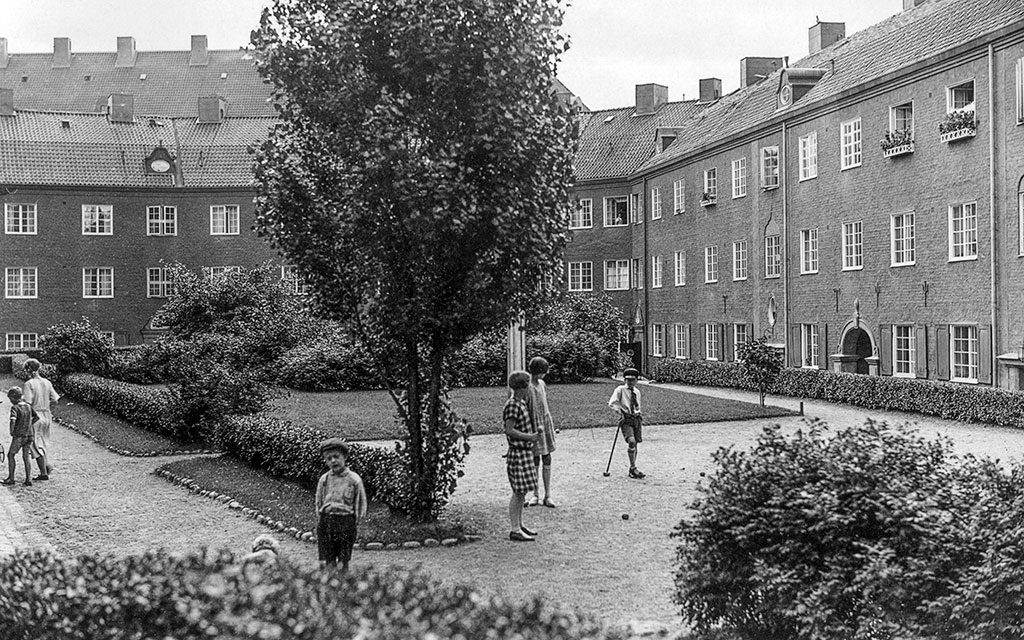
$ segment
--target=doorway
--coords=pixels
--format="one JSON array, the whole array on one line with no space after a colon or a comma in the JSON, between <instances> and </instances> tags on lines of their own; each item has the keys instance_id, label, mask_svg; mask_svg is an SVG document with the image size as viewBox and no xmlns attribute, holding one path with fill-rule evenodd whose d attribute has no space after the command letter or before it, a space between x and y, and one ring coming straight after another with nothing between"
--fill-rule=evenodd
<instances>
[{"instance_id":1,"label":"doorway","mask_svg":"<svg viewBox=\"0 0 1024 640\"><path fill-rule=\"evenodd\" d=\"M871 357L873 353L872 339L866 331L858 327L854 327L849 330L843 338L842 347L842 354L845 356L857 356L853 372L865 375L869 374L869 366L866 358Z\"/></svg>"}]
</instances>

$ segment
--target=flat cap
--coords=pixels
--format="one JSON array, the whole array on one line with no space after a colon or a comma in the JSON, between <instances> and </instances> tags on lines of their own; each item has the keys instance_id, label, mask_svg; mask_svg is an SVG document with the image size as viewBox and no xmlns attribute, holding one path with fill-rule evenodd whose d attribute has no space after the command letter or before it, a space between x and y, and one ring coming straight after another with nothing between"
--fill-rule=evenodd
<instances>
[{"instance_id":1,"label":"flat cap","mask_svg":"<svg viewBox=\"0 0 1024 640\"><path fill-rule=\"evenodd\" d=\"M320 449L321 455L329 451L341 451L345 456L349 456L349 446L345 440L341 438L334 437L323 440L320 445Z\"/></svg>"},{"instance_id":2,"label":"flat cap","mask_svg":"<svg viewBox=\"0 0 1024 640\"><path fill-rule=\"evenodd\" d=\"M623 375L624 378L639 378L640 375L637 369L631 368L627 368L629 369L624 370Z\"/></svg>"}]
</instances>

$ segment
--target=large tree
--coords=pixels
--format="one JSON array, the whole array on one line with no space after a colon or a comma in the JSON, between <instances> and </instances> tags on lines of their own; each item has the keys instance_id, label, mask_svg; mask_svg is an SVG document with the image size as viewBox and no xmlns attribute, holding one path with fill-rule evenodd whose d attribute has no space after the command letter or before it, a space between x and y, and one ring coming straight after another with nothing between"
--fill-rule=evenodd
<instances>
[{"instance_id":1,"label":"large tree","mask_svg":"<svg viewBox=\"0 0 1024 640\"><path fill-rule=\"evenodd\" d=\"M557 272L566 234L576 133L572 116L551 91L558 58L568 45L558 31L563 11L556 0L276 0L252 35L260 71L273 82L280 120L257 154L257 226L310 283L317 305L332 317L347 322L378 361L407 430L406 451L415 516L431 517L453 486L450 453L458 424L446 400L444 373L454 350L479 330L513 318L531 304L541 284Z\"/></svg>"}]
</instances>

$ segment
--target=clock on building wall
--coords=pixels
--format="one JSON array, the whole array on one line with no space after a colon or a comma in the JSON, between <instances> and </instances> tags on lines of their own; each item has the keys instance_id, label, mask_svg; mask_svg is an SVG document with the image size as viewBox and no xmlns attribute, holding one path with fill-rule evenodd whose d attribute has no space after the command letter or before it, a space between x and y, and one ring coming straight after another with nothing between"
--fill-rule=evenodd
<instances>
[{"instance_id":1,"label":"clock on building wall","mask_svg":"<svg viewBox=\"0 0 1024 640\"><path fill-rule=\"evenodd\" d=\"M155 148L144 160L144 170L147 175L164 175L171 174L174 168L174 159L166 148L161 145Z\"/></svg>"},{"instance_id":2,"label":"clock on building wall","mask_svg":"<svg viewBox=\"0 0 1024 640\"><path fill-rule=\"evenodd\" d=\"M784 84L781 88L779 94L779 100L780 106L788 106L792 103L793 95L793 90L791 84Z\"/></svg>"}]
</instances>

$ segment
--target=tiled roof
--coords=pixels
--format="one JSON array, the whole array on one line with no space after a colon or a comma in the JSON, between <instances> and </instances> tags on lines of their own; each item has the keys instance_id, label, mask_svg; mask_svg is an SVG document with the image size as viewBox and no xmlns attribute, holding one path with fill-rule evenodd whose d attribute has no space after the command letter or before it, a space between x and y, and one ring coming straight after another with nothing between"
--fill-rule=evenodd
<instances>
[{"instance_id":1,"label":"tiled roof","mask_svg":"<svg viewBox=\"0 0 1024 640\"><path fill-rule=\"evenodd\" d=\"M864 83L910 66L1004 27L1016 24L1024 29L1024 0L934 0L898 14L791 65L795 68L819 68L827 71L811 90L794 104L794 108L831 98ZM702 150L725 138L751 130L782 113L776 111L776 93L779 87L780 69L758 84L741 89L722 98L712 106L702 111L666 151L650 158L639 170L650 169Z\"/></svg>"},{"instance_id":2,"label":"tiled roof","mask_svg":"<svg viewBox=\"0 0 1024 640\"><path fill-rule=\"evenodd\" d=\"M135 187L172 187L171 176L146 175L143 170L143 160L160 144L178 156L184 187L246 187L252 184L252 158L247 152L248 147L265 139L276 120L272 118L228 118L220 124L196 124L196 118L139 117L134 123L110 123L104 114L19 111L13 117L0 117L0 184Z\"/></svg>"},{"instance_id":3,"label":"tiled roof","mask_svg":"<svg viewBox=\"0 0 1024 640\"><path fill-rule=\"evenodd\" d=\"M271 85L265 84L257 72L250 54L239 51L209 51L209 63L204 66L189 66L190 52L137 52L135 66L128 68L115 68L116 53L73 53L69 68L52 68L53 54L10 54L6 68L0 68L0 87L13 88L15 108L22 109L82 112L95 112L111 93L126 93L134 96L136 113L159 113L169 116L196 116L198 97L218 95L227 99L229 117L252 117L277 115L268 99L272 90Z\"/></svg>"},{"instance_id":4,"label":"tiled roof","mask_svg":"<svg viewBox=\"0 0 1024 640\"><path fill-rule=\"evenodd\" d=\"M574 164L576 179L580 181L627 176L644 164L656 151L656 133L658 128L684 126L691 121L707 106L695 101L668 102L654 114L637 116L635 107L596 111L582 116L583 124Z\"/></svg>"}]
</instances>

